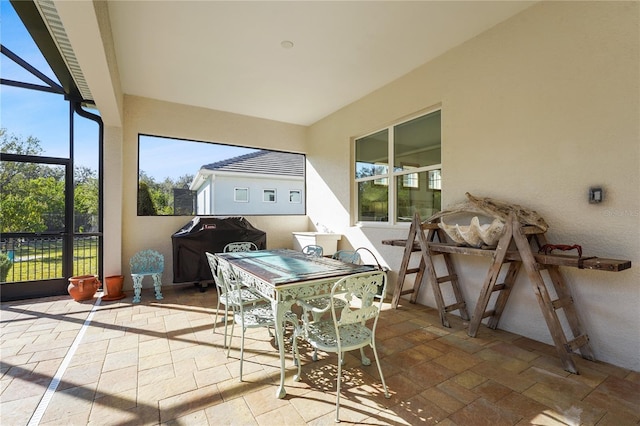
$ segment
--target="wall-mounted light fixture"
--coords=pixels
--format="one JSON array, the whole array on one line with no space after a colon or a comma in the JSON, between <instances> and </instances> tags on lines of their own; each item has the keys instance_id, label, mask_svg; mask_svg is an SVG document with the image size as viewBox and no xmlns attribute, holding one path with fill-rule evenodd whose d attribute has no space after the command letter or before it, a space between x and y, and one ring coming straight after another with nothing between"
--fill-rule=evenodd
<instances>
[{"instance_id":1,"label":"wall-mounted light fixture","mask_svg":"<svg viewBox=\"0 0 640 426\"><path fill-rule=\"evenodd\" d=\"M589 190L589 203L595 204L600 203L603 201L604 195L602 187L591 187Z\"/></svg>"}]
</instances>

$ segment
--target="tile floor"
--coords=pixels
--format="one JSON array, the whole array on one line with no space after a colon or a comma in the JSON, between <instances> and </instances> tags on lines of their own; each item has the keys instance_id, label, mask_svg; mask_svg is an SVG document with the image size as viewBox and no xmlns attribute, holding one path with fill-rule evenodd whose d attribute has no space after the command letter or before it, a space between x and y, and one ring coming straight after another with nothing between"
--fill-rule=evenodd
<instances>
[{"instance_id":1,"label":"tile floor","mask_svg":"<svg viewBox=\"0 0 640 426\"><path fill-rule=\"evenodd\" d=\"M244 382L238 381L238 350L232 350L229 359L222 347L222 326L215 333L211 332L215 311L215 291L200 292L194 285L164 287L165 300L155 301L152 290L143 290L143 303L133 305L131 296L116 302L103 302L94 308L94 301L75 302L67 296L37 299L2 304L0 315L1 374L0 385L0 425L154 425L325 425L334 424L336 358L325 354L317 363L310 362L311 351L304 352L303 382L293 382L294 367L290 357L287 361L287 395L283 400L275 397L279 374L278 354L264 329L249 331L245 355ZM392 399L383 398L374 363L364 368L355 356L347 357L340 419L346 424L389 425L443 424L448 425L634 425L640 423L640 373L575 357L581 375L572 375L562 369L553 347L508 332L491 330L483 326L475 339L467 336L464 322L455 317L450 328L441 327L436 310L405 302L395 311L386 304L381 316L377 339L383 370ZM90 324L81 332L89 316Z\"/></svg>"}]
</instances>

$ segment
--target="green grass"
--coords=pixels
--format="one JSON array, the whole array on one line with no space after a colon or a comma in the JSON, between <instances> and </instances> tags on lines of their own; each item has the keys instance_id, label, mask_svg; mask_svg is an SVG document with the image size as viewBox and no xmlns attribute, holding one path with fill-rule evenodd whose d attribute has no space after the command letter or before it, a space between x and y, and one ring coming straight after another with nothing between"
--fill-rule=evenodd
<instances>
[{"instance_id":1,"label":"green grass","mask_svg":"<svg viewBox=\"0 0 640 426\"><path fill-rule=\"evenodd\" d=\"M62 268L62 240L42 241L35 243L21 245L15 252L15 259L7 277L7 282L13 282L43 280L63 277ZM89 245L85 239L80 241L82 245L75 244L73 252L73 276L80 275L98 275L98 253L97 240L89 240Z\"/></svg>"}]
</instances>

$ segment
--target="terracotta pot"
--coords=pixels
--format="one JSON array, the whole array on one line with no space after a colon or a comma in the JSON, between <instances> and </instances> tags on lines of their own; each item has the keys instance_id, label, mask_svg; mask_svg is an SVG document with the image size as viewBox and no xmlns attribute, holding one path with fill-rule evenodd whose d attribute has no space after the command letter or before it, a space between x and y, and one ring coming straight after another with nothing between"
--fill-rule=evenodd
<instances>
[{"instance_id":1,"label":"terracotta pot","mask_svg":"<svg viewBox=\"0 0 640 426\"><path fill-rule=\"evenodd\" d=\"M69 278L68 292L75 301L83 301L92 299L101 284L95 275L83 275Z\"/></svg>"},{"instance_id":2,"label":"terracotta pot","mask_svg":"<svg viewBox=\"0 0 640 426\"><path fill-rule=\"evenodd\" d=\"M106 295L102 297L102 301L108 301L119 300L127 296L122 292L124 279L124 275L116 275L112 276L105 277Z\"/></svg>"}]
</instances>

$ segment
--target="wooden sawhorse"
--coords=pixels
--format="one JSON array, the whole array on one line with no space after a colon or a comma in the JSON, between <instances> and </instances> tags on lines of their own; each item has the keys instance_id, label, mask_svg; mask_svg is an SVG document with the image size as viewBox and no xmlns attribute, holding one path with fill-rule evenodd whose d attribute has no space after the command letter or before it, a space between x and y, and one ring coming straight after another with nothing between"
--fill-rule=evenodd
<instances>
[{"instance_id":1,"label":"wooden sawhorse","mask_svg":"<svg viewBox=\"0 0 640 426\"><path fill-rule=\"evenodd\" d=\"M444 231L435 223L422 223L416 213L411 225L408 240L384 240L383 244L406 247L391 305L396 308L402 295L411 293L410 303L415 303L421 283L426 271L426 279L432 287L443 326L450 327L446 316L448 312L459 310L463 319L468 319L465 303L459 288L458 278L449 254L475 255L493 258L469 325L468 335L474 338L483 319L489 318L487 326L496 329L519 271L523 266L532 285L558 354L565 370L577 375L578 371L572 358L573 351L578 350L584 359L595 360L587 335L580 322L571 293L560 271L560 266L609 271L620 271L631 267L631 261L604 258L534 253L532 249L533 242L539 249L548 244L544 232L533 226L522 226L513 213L509 216L502 236L495 247L485 248L476 248L447 243ZM456 300L452 305L445 305L440 285L445 282L451 282ZM437 276L433 261L434 255L443 255L447 275ZM415 272L416 276L412 290L402 290L406 276ZM416 268L409 268L411 253L420 251L420 265ZM558 315L560 309L564 314L572 336L569 340ZM558 298L553 299L541 271L547 271L549 281ZM486 310L493 292L499 292L492 309ZM508 269L502 283L498 282L504 264Z\"/></svg>"}]
</instances>

